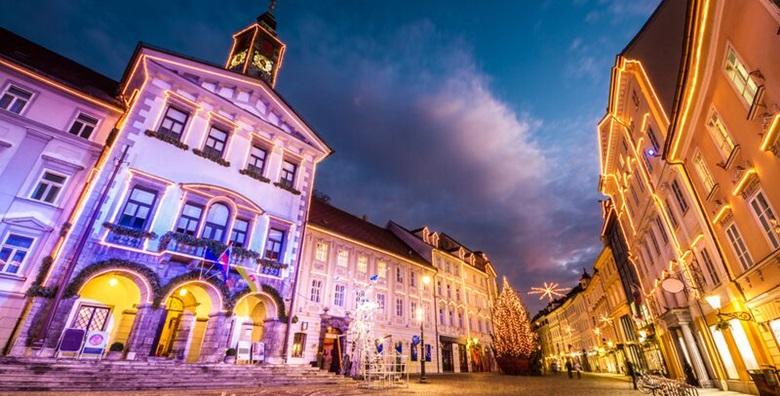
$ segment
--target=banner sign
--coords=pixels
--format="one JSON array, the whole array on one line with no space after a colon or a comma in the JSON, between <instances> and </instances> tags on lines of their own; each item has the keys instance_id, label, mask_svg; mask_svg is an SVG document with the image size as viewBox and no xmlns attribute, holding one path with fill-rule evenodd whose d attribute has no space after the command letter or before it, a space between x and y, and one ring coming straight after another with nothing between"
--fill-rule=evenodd
<instances>
[{"instance_id":1,"label":"banner sign","mask_svg":"<svg viewBox=\"0 0 780 396\"><path fill-rule=\"evenodd\" d=\"M419 339L416 343L413 338L411 349L410 347L410 349L411 355L410 353L411 361L417 361L418 359L418 351L417 344L419 343Z\"/></svg>"},{"instance_id":2,"label":"banner sign","mask_svg":"<svg viewBox=\"0 0 780 396\"><path fill-rule=\"evenodd\" d=\"M72 352L76 353L80 351L83 343L84 339L86 333L84 329L68 328L63 333L59 348L59 352Z\"/></svg>"},{"instance_id":3,"label":"banner sign","mask_svg":"<svg viewBox=\"0 0 780 396\"><path fill-rule=\"evenodd\" d=\"M425 361L427 362L431 362L431 345L429 344L425 344Z\"/></svg>"},{"instance_id":4,"label":"banner sign","mask_svg":"<svg viewBox=\"0 0 780 396\"><path fill-rule=\"evenodd\" d=\"M103 352L105 351L108 340L108 336L107 332L103 331L91 331L87 333L86 340L81 351L81 355L91 355L102 356Z\"/></svg>"}]
</instances>

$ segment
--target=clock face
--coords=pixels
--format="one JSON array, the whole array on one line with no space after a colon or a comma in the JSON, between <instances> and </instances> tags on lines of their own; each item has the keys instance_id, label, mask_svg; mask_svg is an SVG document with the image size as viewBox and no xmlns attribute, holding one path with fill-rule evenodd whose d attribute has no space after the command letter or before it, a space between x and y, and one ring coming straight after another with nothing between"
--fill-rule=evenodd
<instances>
[{"instance_id":1,"label":"clock face","mask_svg":"<svg viewBox=\"0 0 780 396\"><path fill-rule=\"evenodd\" d=\"M232 58L231 59L229 67L232 68L242 64L245 60L247 51L245 50L234 54Z\"/></svg>"},{"instance_id":2,"label":"clock face","mask_svg":"<svg viewBox=\"0 0 780 396\"><path fill-rule=\"evenodd\" d=\"M257 51L255 51L253 57L252 61L254 66L259 69L267 73L271 72L273 68L273 61L268 58Z\"/></svg>"}]
</instances>

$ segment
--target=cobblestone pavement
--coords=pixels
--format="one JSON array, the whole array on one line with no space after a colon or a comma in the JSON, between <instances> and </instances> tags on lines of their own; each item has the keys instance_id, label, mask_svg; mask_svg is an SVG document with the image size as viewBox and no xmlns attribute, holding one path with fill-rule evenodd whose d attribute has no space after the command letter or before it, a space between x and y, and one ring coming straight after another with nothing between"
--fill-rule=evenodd
<instances>
[{"instance_id":1,"label":"cobblestone pavement","mask_svg":"<svg viewBox=\"0 0 780 396\"><path fill-rule=\"evenodd\" d=\"M232 389L203 391L193 390L170 391L62 393L56 395L112 396L119 395L170 396L247 396L274 395L285 396L300 395L304 396L397 395L445 395L449 396L484 395L527 395L608 396L641 395L638 391L630 390L630 384L621 378L586 375L581 379L569 379L564 375L540 377L515 377L483 373L478 374L438 375L430 377L428 384L419 384L412 382L408 388L382 391L358 388L358 383L346 385L334 385L322 387L300 386L268 387L260 389ZM40 395L53 396L49 393L12 393L7 395L23 395L27 396Z\"/></svg>"}]
</instances>

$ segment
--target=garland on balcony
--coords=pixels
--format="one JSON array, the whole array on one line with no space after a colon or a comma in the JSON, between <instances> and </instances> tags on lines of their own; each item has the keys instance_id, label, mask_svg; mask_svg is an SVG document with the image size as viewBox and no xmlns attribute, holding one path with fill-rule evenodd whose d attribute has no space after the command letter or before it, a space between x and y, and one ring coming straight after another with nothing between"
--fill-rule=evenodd
<instances>
[{"instance_id":1,"label":"garland on balcony","mask_svg":"<svg viewBox=\"0 0 780 396\"><path fill-rule=\"evenodd\" d=\"M230 162L222 158L219 154L208 152L198 149L192 149L192 152L196 155L214 162L225 167L230 167Z\"/></svg>"},{"instance_id":2,"label":"garland on balcony","mask_svg":"<svg viewBox=\"0 0 780 396\"><path fill-rule=\"evenodd\" d=\"M272 183L278 187L282 189L290 192L296 195L300 195L302 193L301 192L294 188L284 183L276 182Z\"/></svg>"},{"instance_id":3,"label":"garland on balcony","mask_svg":"<svg viewBox=\"0 0 780 396\"><path fill-rule=\"evenodd\" d=\"M270 182L270 179L263 176L261 171L254 168L252 168L248 167L248 168L238 170L240 174L245 175L261 182L268 183Z\"/></svg>"},{"instance_id":4,"label":"garland on balcony","mask_svg":"<svg viewBox=\"0 0 780 396\"><path fill-rule=\"evenodd\" d=\"M57 288L53 286L49 287L43 285L46 275L49 271L53 263L53 259L51 256L47 256L42 259L37 276L25 294L28 297L35 297L52 298L55 296Z\"/></svg>"},{"instance_id":5,"label":"garland on balcony","mask_svg":"<svg viewBox=\"0 0 780 396\"><path fill-rule=\"evenodd\" d=\"M281 269L285 269L289 266L287 264L279 262L275 260L271 260L263 258L261 258L257 260L258 265L268 268Z\"/></svg>"},{"instance_id":6,"label":"garland on balcony","mask_svg":"<svg viewBox=\"0 0 780 396\"><path fill-rule=\"evenodd\" d=\"M142 230L137 229L109 222L105 222L101 225L116 234L128 236L141 239L146 238L153 239L151 240L157 239L157 234L153 232Z\"/></svg>"},{"instance_id":7,"label":"garland on balcony","mask_svg":"<svg viewBox=\"0 0 780 396\"><path fill-rule=\"evenodd\" d=\"M170 144L174 146L183 150L189 150L189 146L186 144L180 141L178 137L167 133L156 131L150 130L146 130L145 135L155 138L159 140Z\"/></svg>"},{"instance_id":8,"label":"garland on balcony","mask_svg":"<svg viewBox=\"0 0 780 396\"><path fill-rule=\"evenodd\" d=\"M133 271L146 279L150 286L155 299L158 298L160 287L160 281L156 272L144 265L126 260L114 258L95 263L84 268L74 277L65 290L64 295L65 298L73 297L77 295L79 290L85 282L95 274L102 271L113 269L121 270L123 269Z\"/></svg>"},{"instance_id":9,"label":"garland on balcony","mask_svg":"<svg viewBox=\"0 0 780 396\"><path fill-rule=\"evenodd\" d=\"M213 254L218 255L222 253L227 247L227 245L221 242L204 238L198 238L194 236L174 231L170 231L160 236L159 251L164 251L172 240L183 244L195 247L203 247L209 249ZM235 258L240 259L251 258L259 261L261 258L261 254L252 250L240 247L232 247L232 254Z\"/></svg>"},{"instance_id":10,"label":"garland on balcony","mask_svg":"<svg viewBox=\"0 0 780 396\"><path fill-rule=\"evenodd\" d=\"M168 283L160 289L160 292L156 294L153 303L153 308L159 308L162 303L162 299L184 283L190 281L197 280L208 283L215 287L221 295L223 303L223 309L228 310L232 310L235 300L229 299L230 292L228 287L214 270L206 271L193 270L175 277L171 279ZM210 275L204 279L203 275Z\"/></svg>"},{"instance_id":11,"label":"garland on balcony","mask_svg":"<svg viewBox=\"0 0 780 396\"><path fill-rule=\"evenodd\" d=\"M287 322L288 318L286 312L283 298L275 288L266 284L261 284L261 290L272 298L277 308L277 316L279 321ZM253 293L249 287L244 287L230 297L233 308L239 300L245 296Z\"/></svg>"}]
</instances>

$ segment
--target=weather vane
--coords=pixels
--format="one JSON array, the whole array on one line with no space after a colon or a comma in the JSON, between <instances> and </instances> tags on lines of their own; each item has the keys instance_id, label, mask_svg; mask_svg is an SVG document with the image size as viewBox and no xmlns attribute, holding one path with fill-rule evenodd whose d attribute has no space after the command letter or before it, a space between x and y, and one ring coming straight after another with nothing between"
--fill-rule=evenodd
<instances>
[{"instance_id":1,"label":"weather vane","mask_svg":"<svg viewBox=\"0 0 780 396\"><path fill-rule=\"evenodd\" d=\"M544 287L532 287L528 294L533 295L539 294L539 300L547 298L551 301L555 298L565 296L562 294L570 289L568 288L560 288L558 283L550 282L552 283L544 282Z\"/></svg>"}]
</instances>

